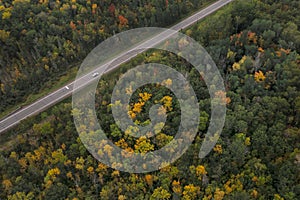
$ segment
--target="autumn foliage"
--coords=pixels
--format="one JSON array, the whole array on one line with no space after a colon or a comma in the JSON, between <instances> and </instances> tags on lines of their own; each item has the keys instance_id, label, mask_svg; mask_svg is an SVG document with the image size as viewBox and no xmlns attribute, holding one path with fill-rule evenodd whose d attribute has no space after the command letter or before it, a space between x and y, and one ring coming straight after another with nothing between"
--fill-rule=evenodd
<instances>
[{"instance_id":1,"label":"autumn foliage","mask_svg":"<svg viewBox=\"0 0 300 200\"><path fill-rule=\"evenodd\" d=\"M110 142L94 140L92 136L97 136L101 134L97 129L87 133L87 126L79 126L89 142L97 147L95 153L109 159L113 168L129 164L114 156L113 145L123 150L120 155L131 157L134 153L148 154L164 147L174 140L181 122L180 103L172 91L168 87L177 84L177 80L167 78L159 83L146 85L133 91L134 86L125 88L125 94L132 96L128 105L121 105L120 101L111 103L111 94L120 76L135 66L147 63L161 63L173 68L182 74L191 85L196 94L200 109L199 124L195 138L184 154L171 164L167 160L162 169L147 173L128 173L114 169L94 158L83 144L74 124L73 116L79 116L84 111L72 108L71 98L66 99L41 113L25 120L0 137L0 199L73 199L116 199L120 200L137 199L162 199L211 200L252 199L297 200L299 196L299 177L300 155L299 144L300 98L299 88L300 72L299 65L300 33L298 25L298 2L290 0L284 1L236 1L214 13L187 30L188 35L204 46L214 60L223 78L226 90L210 94L207 88L214 88L214 85L207 86L197 70L178 54L152 49L141 54L112 73L103 75L98 85L95 97L95 109L99 124ZM16 1L0 1L0 77L0 107L1 113L19 102L24 102L32 92L39 93L60 78L66 81L67 77L60 75L72 71L95 45L116 33L129 28L151 25L162 26L169 25L199 5L209 1L91 1L47 1ZM153 124L153 131L137 137L132 136L139 131L137 127L131 126L123 131L116 123L111 112L112 106L119 106L125 110L124 116L129 117L135 125L145 126L151 123L148 112L154 104L159 104L158 111L159 116L167 115L165 123ZM212 133L211 137L206 137L209 127L214 125L210 106L215 101L226 105L226 119L220 137L216 137L218 133ZM199 159L199 151L206 139L216 142L207 157ZM188 40L180 40L176 47L180 51L189 45ZM177 153L176 148L180 141L173 148L167 150L166 157ZM165 47L173 44L170 38ZM148 73L159 75L159 70ZM141 161L138 166L147 168ZM81 120L88 120L88 115ZM202 76L209 76L202 72Z\"/></svg>"}]
</instances>

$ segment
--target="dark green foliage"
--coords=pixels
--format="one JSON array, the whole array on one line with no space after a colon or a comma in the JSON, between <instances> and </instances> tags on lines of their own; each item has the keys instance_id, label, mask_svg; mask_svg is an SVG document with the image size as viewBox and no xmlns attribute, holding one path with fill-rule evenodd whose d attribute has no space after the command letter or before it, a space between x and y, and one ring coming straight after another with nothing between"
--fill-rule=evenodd
<instances>
[{"instance_id":1,"label":"dark green foliage","mask_svg":"<svg viewBox=\"0 0 300 200\"><path fill-rule=\"evenodd\" d=\"M178 2L180 1L157 1L147 0L134 3L128 0L120 2L120 1L57 1L19 1L6 1L0 2L0 73L0 113L11 106L25 101L29 94L39 93L41 89L47 87L46 82L53 82L71 68L78 67L80 63L91 50L104 40L114 34L128 29L147 26L160 27L168 26L195 10L209 0L204 0L198 1L193 4L188 1ZM7 17L7 13L12 14ZM92 7L96 5L96 9Z\"/></svg>"},{"instance_id":2,"label":"dark green foliage","mask_svg":"<svg viewBox=\"0 0 300 200\"><path fill-rule=\"evenodd\" d=\"M218 67L224 79L227 93L227 115L224 129L216 146L208 156L200 161L198 154L210 120L210 100L206 85L195 69L178 56L165 52L152 50L140 55L136 59L125 64L119 69L103 78L99 83L96 95L96 108L100 123L110 140L117 142L124 138L128 146L135 150L136 140L131 137L123 137L124 133L117 127L111 114L110 99L113 88L120 75L133 66L153 61L170 66L186 76L198 97L200 110L199 130L195 140L184 155L169 167L147 174L132 174L116 171L96 161L85 148L78 137L71 114L72 109L70 98L35 117L28 119L9 132L11 141L2 145L0 157L0 198L7 199L18 195L28 199L33 196L39 199L124 199L164 199L253 199L298 200L300 193L300 134L300 103L299 32L300 21L298 13L300 2L291 0L283 1L237 1L189 29L187 33L205 45ZM164 6L166 1L139 1L126 2L129 8L138 8L140 16L136 16L133 9L120 10L129 21L129 27L140 26L128 19L137 19L141 25L148 25L161 19L163 23L170 23L167 14L174 16L184 13L192 9L198 1L183 1L185 5L177 4L170 0L168 9ZM146 111L137 116L141 123L147 123L149 109L154 102L168 95L172 97L172 111L168 111L168 119L161 138L154 137L150 141L157 149L170 141L176 132L180 119L180 107L173 93L167 89L153 84L142 87L133 94L131 104L138 102L139 94L145 92L153 95L143 108ZM52 29L50 25L42 21L45 16L41 11L53 10L50 20L64 16L66 20L71 17L78 18L78 13L66 13L55 10L55 3L47 5L31 6L24 3L40 18L35 25ZM72 44L61 43L61 45L87 45L96 41L86 39L73 33ZM57 36L51 43L44 42L45 46L38 53L43 54L56 48L50 45L58 44L66 38ZM31 30L23 36L29 42L43 32ZM117 26L113 13L106 13L105 23ZM98 5L98 11L105 12L106 7L116 1L102 1ZM4 95L16 103L18 96L14 97L12 92ZM156 15L147 7L150 3L157 6ZM80 58L72 57L73 53L71 47L67 63ZM37 52L33 49L22 53L36 56ZM55 65L50 64L50 74L55 73ZM3 46L12 54L14 47ZM86 1L77 0L77 4L88 5ZM96 16L87 24L97 23ZM208 26L215 22L222 27ZM84 52L75 49L76 55ZM105 30L106 36L113 30ZM21 84L16 83L19 88L26 87ZM9 84L5 84L6 89L11 90ZM52 28L59 32L58 26ZM16 31L10 34L21 34ZM6 43L15 41L9 39ZM89 14L83 13L81 17ZM92 12L90 7L88 13ZM227 20L227 24L222 23Z\"/></svg>"}]
</instances>

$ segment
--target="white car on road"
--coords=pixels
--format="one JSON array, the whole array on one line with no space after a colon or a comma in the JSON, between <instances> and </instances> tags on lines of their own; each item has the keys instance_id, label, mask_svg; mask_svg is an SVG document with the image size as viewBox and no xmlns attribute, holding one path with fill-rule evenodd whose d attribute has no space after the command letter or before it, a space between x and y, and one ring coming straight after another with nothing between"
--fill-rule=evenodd
<instances>
[{"instance_id":1,"label":"white car on road","mask_svg":"<svg viewBox=\"0 0 300 200\"><path fill-rule=\"evenodd\" d=\"M99 75L99 74L100 73L96 72L92 74L92 77L95 77Z\"/></svg>"}]
</instances>

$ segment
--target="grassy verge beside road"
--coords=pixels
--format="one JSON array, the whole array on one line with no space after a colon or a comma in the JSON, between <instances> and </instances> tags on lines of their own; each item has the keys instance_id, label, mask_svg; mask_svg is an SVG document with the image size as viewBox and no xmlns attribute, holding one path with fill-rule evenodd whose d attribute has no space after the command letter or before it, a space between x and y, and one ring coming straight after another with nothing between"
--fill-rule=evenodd
<instances>
[{"instance_id":1,"label":"grassy verge beside road","mask_svg":"<svg viewBox=\"0 0 300 200\"><path fill-rule=\"evenodd\" d=\"M70 68L70 71L69 71L57 78L47 82L43 88L38 92L40 93L32 94L31 94L27 97L25 102L16 104L16 105L11 106L7 107L5 111L1 113L0 114L0 120L4 118L10 114L15 112L16 111L20 108L30 104L42 97L62 87L68 83L72 82L76 77L77 72L79 64L81 63L77 63L74 67ZM216 2L218 0L212 0L212 1L204 3L202 6L195 11L183 17L180 21L185 19L194 14L200 10ZM170 27L174 25L179 22L177 22L172 24L168 27Z\"/></svg>"}]
</instances>

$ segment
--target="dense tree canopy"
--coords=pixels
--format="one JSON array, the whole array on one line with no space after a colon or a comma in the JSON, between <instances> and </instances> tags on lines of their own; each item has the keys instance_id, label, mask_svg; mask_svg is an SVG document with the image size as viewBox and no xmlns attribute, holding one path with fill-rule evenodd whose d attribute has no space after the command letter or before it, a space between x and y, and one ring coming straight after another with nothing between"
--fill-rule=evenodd
<instances>
[{"instance_id":1,"label":"dense tree canopy","mask_svg":"<svg viewBox=\"0 0 300 200\"><path fill-rule=\"evenodd\" d=\"M110 0L106 1L84 0L65 0L61 1L47 0L2 0L0 4L0 84L0 112L4 111L8 107L23 102L29 94L40 92L41 88L49 87L47 82L53 82L72 68L77 68L84 57L97 45L102 41L116 33L132 28L151 26L168 26L189 13L194 11L209 0L187 1L144 0L134 1L122 1Z\"/></svg>"},{"instance_id":2,"label":"dense tree canopy","mask_svg":"<svg viewBox=\"0 0 300 200\"><path fill-rule=\"evenodd\" d=\"M159 111L168 115L166 123L162 130L149 139L144 136L137 139L128 135L134 129L129 129L124 132L117 126L112 116L110 99L114 86L120 75L128 69L141 63L156 62L170 66L184 74L196 92L201 110L198 133L193 143L184 155L174 163L157 171L145 174L130 174L110 168L94 159L82 144L74 126L72 115L78 115L81 110L73 110L69 99L51 108L39 115L28 119L4 135L1 143L0 166L0 198L7 199L187 199L231 199L254 199L297 200L300 195L300 83L300 75L299 34L300 18L297 13L300 8L299 1L288 0L284 1L257 0L252 1L236 1L188 29L186 33L204 45L216 63L224 79L227 95L223 94L227 109L225 126L220 138L210 154L202 160L197 157L210 120L210 101L207 88L202 78L191 65L177 55L162 51L151 50L140 55L114 72L103 77L98 86L96 96L96 108L100 123L110 140L120 147L128 151L145 153L162 147L173 139L180 122L180 107L175 95L162 85L173 83L167 79L161 85L153 84L146 85L138 89L131 98L128 114L136 124L149 124L148 110L156 102L160 102L161 106ZM124 11L115 1L103 1L99 3L79 0L70 2L37 2L32 5L23 1L19 2L1 1L4 7L0 7L3 28L14 21L7 21L20 14L14 9L27 7L33 11L19 17L24 19L25 27L36 26L45 27L53 35L53 30L72 33L42 44L51 46L37 46L42 38L49 39L53 37L39 37L45 32L26 29L25 33L2 28L0 35L1 42L17 42L13 38L20 34L20 45L25 44L25 39L34 43L31 50L22 52L12 50L17 46L2 45L1 49L7 48L2 55L18 59L26 55L36 60L35 65L48 63L50 75L54 72L59 60L53 59L60 57L63 52L59 52L59 45L69 47L69 58L63 62L73 63L86 53L77 48L82 48L90 42L94 42L93 29L103 23L103 39L111 33L108 24L115 24L115 32L141 25L147 25L149 19L155 22L157 16L167 21L167 16L186 12L199 1L176 1L186 4L177 4L173 1L124 1ZM9 65L7 72L15 74L8 77L26 76L26 67ZM68 21L68 28L64 29L58 25L48 24L48 20L55 20L61 16ZM86 16L91 15L95 18L85 18L94 21L80 22L78 15ZM100 153L109 154L112 149L104 144ZM3 88L8 87L8 82L2 82ZM28 64L28 77L32 66ZM169 13L164 18L162 12ZM25 29L20 22L20 30ZM32 20L37 21L29 25Z\"/></svg>"}]
</instances>

